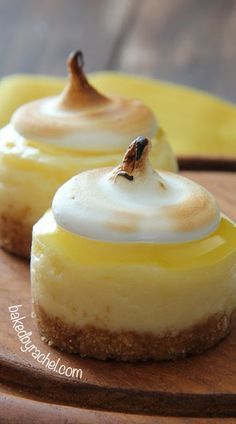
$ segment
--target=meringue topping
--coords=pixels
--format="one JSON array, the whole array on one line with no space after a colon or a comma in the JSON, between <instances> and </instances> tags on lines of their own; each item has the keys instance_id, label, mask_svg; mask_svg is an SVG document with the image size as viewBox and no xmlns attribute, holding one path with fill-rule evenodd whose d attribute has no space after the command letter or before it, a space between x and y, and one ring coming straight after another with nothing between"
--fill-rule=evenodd
<instances>
[{"instance_id":1,"label":"meringue topping","mask_svg":"<svg viewBox=\"0 0 236 424\"><path fill-rule=\"evenodd\" d=\"M156 118L150 109L138 100L123 98L116 96L106 96L100 93L89 83L83 70L84 64L82 52L78 51L70 55L67 62L69 75L69 81L62 93L58 96L45 98L30 102L20 107L13 115L11 122L15 130L21 135L26 138L60 147L83 151L95 151L106 152L121 151L127 148L131 139L141 134L145 134L150 138L156 135L157 127Z\"/></svg>"},{"instance_id":2,"label":"meringue topping","mask_svg":"<svg viewBox=\"0 0 236 424\"><path fill-rule=\"evenodd\" d=\"M172 243L186 242L200 239L211 233L220 225L220 212L216 200L208 191L198 184L182 176L166 172L157 172L152 168L148 158L148 154L151 148L151 143L147 138L139 137L130 144L121 164L114 169L110 168L97 169L84 172L74 177L59 188L54 197L52 207L54 217L58 225L66 230L89 238L114 242Z\"/></svg>"}]
</instances>

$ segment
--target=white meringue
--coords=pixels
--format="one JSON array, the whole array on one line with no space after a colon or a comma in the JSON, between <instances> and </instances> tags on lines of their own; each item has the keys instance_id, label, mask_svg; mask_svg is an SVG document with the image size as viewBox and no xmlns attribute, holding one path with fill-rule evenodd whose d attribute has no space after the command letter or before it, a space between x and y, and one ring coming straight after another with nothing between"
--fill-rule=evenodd
<instances>
[{"instance_id":1,"label":"white meringue","mask_svg":"<svg viewBox=\"0 0 236 424\"><path fill-rule=\"evenodd\" d=\"M151 146L150 140L140 136L130 144L122 162L116 169L108 168L97 169L84 172L74 177L59 188L54 197L52 207L54 217L58 225L66 230L89 238L114 242L174 243L193 241L204 237L212 232L220 225L220 212L216 200L208 191L198 184L184 177L167 172L157 172L152 169L148 159L148 152Z\"/></svg>"},{"instance_id":2,"label":"white meringue","mask_svg":"<svg viewBox=\"0 0 236 424\"><path fill-rule=\"evenodd\" d=\"M83 57L81 52L77 52L70 55L68 61L68 68L70 76L70 81L60 96L41 99L23 105L13 115L11 123L16 131L21 135L26 138L60 147L83 151L116 152L126 149L131 139L143 133L150 138L155 136L158 128L156 118L150 109L138 100L116 97L108 97L101 94L90 85L83 71Z\"/></svg>"}]
</instances>

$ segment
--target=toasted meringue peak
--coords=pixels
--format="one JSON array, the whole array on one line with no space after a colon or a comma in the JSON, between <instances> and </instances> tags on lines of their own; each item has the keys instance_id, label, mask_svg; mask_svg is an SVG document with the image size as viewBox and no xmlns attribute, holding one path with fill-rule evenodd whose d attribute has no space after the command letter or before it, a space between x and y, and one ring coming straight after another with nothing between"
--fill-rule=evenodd
<instances>
[{"instance_id":1,"label":"toasted meringue peak","mask_svg":"<svg viewBox=\"0 0 236 424\"><path fill-rule=\"evenodd\" d=\"M118 152L127 148L131 139L136 137L140 134L144 134L151 138L155 135L158 129L156 119L151 110L140 101L116 96L106 96L100 93L89 83L83 70L84 64L82 52L78 51L70 55L67 62L69 75L69 82L59 96L40 99L21 106L13 115L11 122L15 130L26 138L60 147L83 151Z\"/></svg>"},{"instance_id":2,"label":"toasted meringue peak","mask_svg":"<svg viewBox=\"0 0 236 424\"><path fill-rule=\"evenodd\" d=\"M135 174L144 171L147 165L148 151L150 148L150 144L147 138L140 136L130 144L124 157L123 160L114 171L112 174L111 179L113 178L115 179L120 176L121 176L129 180L133 180Z\"/></svg>"},{"instance_id":3,"label":"toasted meringue peak","mask_svg":"<svg viewBox=\"0 0 236 424\"><path fill-rule=\"evenodd\" d=\"M114 242L172 243L186 242L201 239L215 230L220 222L220 212L215 198L205 189L197 183L179 175L167 172L157 172L152 168L148 159L151 143L147 138L139 137L130 144L121 164L114 169L110 168L97 169L84 172L74 177L59 188L54 197L52 207L54 217L58 225L70 232L93 239Z\"/></svg>"},{"instance_id":4,"label":"toasted meringue peak","mask_svg":"<svg viewBox=\"0 0 236 424\"><path fill-rule=\"evenodd\" d=\"M107 97L101 94L94 88L90 85L86 76L83 70L84 66L84 62L83 55L81 51L77 51L70 54L67 60L67 64L69 77L69 81L62 93L59 97L58 102L58 107L65 110L69 111L78 110L85 110L92 107L100 105L104 105L109 103L110 101Z\"/></svg>"}]
</instances>

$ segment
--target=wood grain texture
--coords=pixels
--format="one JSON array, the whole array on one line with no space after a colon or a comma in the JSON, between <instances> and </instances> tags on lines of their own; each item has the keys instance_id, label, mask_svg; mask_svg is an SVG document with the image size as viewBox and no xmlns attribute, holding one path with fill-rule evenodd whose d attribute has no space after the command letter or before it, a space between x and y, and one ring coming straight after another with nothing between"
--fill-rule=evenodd
<instances>
[{"instance_id":1,"label":"wood grain texture","mask_svg":"<svg viewBox=\"0 0 236 424\"><path fill-rule=\"evenodd\" d=\"M191 85L211 92L232 100L236 101L235 71L236 63L235 41L236 37L236 0L230 0L148 0L144 1L140 0L66 0L0 0L0 76L18 72L28 72L58 75L65 75L65 59L69 51L80 48L84 50L87 70L113 69L154 76L163 79Z\"/></svg>"},{"instance_id":2,"label":"wood grain texture","mask_svg":"<svg viewBox=\"0 0 236 424\"><path fill-rule=\"evenodd\" d=\"M15 423L20 419L21 424L32 424L33 422L39 424L125 424L235 424L235 419L205 418L197 419L199 418L155 417L131 414L125 414L95 411L58 405L35 401L27 398L22 398L22 395L13 390L0 386L2 394L0 397L1 422L10 424Z\"/></svg>"},{"instance_id":3,"label":"wood grain texture","mask_svg":"<svg viewBox=\"0 0 236 424\"><path fill-rule=\"evenodd\" d=\"M220 207L222 211L232 219L236 222L236 172L229 172L228 174L223 172L206 172L200 172L184 171L183 174L192 179L198 182L208 189L217 199ZM235 377L235 386L236 384L236 375Z\"/></svg>"},{"instance_id":4,"label":"wood grain texture","mask_svg":"<svg viewBox=\"0 0 236 424\"><path fill-rule=\"evenodd\" d=\"M66 354L54 349L43 343L38 334L34 321L31 316L29 273L28 263L0 251L0 287L2 298L2 306L0 310L0 320L2 324L0 371L1 382L4 386L2 394L3 406L14 414L16 410L14 406L20 401L21 408L27 404L30 409L40 408L41 412L49 410L51 416L63 417L67 410L62 405L112 412L123 412L124 415L114 415L112 422L133 422L153 422L148 418L143 421L137 416L133 421L129 421L126 414L131 413L141 415L158 415L204 417L236 417L236 365L235 361L236 349L236 322L231 334L217 346L203 354L174 362L128 364L109 361L105 362L80 358L75 355ZM21 304L21 316L25 316L24 325L26 331L32 331L31 341L44 355L50 353L50 359L59 360L67 367L82 368L83 376L81 380L63 376L49 370L32 358L31 354L20 350L21 345L9 317L8 306ZM236 220L236 198L235 193L236 175L229 172L192 172L186 171L185 174L202 183L216 195L223 211ZM82 422L99 422L102 418L100 413L82 411ZM79 410L72 409L71 420ZM108 423L112 415L104 415ZM183 423L189 421L181 418Z\"/></svg>"},{"instance_id":5,"label":"wood grain texture","mask_svg":"<svg viewBox=\"0 0 236 424\"><path fill-rule=\"evenodd\" d=\"M230 156L219 157L219 156L212 157L202 156L178 156L179 170L200 171L212 171L231 172L233 177L233 172L236 172L236 163L235 159Z\"/></svg>"}]
</instances>

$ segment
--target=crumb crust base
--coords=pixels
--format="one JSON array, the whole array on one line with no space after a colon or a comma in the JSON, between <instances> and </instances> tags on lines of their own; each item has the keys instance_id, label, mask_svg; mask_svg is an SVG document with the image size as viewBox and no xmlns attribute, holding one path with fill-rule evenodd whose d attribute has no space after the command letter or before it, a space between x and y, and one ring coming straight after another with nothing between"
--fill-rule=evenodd
<instances>
[{"instance_id":1,"label":"crumb crust base","mask_svg":"<svg viewBox=\"0 0 236 424\"><path fill-rule=\"evenodd\" d=\"M27 212L12 216L10 209L9 212L1 213L0 216L0 245L3 249L20 257L26 258L30 258L31 245L32 241L32 227L24 217L27 216Z\"/></svg>"},{"instance_id":2,"label":"crumb crust base","mask_svg":"<svg viewBox=\"0 0 236 424\"><path fill-rule=\"evenodd\" d=\"M33 307L36 317L39 330L43 338L49 345L54 346L65 352L78 354L82 357L94 358L102 360L111 359L130 362L152 360L156 361L183 358L189 355L201 353L215 345L231 331L232 314L224 313L218 313L210 317L206 320L191 327L178 332L177 334L168 332L164 334L156 335L148 332L144 333L135 331L112 331L91 326L78 327L69 325L59 318L51 316L38 304L34 304Z\"/></svg>"}]
</instances>

